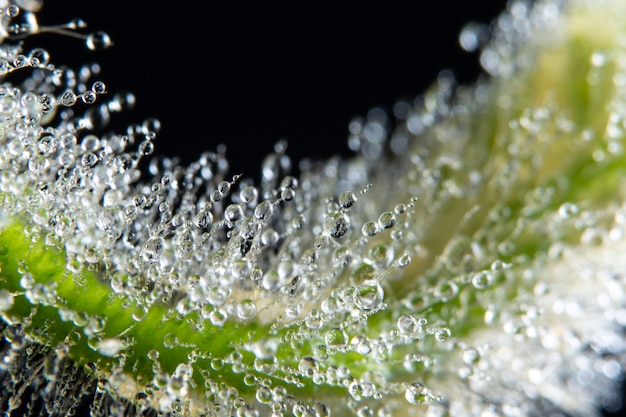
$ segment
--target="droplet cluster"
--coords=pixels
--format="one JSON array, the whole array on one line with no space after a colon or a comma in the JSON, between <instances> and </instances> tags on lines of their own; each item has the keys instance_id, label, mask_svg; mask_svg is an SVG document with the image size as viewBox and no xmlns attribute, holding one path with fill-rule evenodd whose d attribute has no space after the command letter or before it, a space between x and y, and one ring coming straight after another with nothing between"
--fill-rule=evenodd
<instances>
[{"instance_id":1,"label":"droplet cluster","mask_svg":"<svg viewBox=\"0 0 626 417\"><path fill-rule=\"evenodd\" d=\"M40 48L24 53L16 39L30 33L75 31L85 26L80 20L49 29L36 26L37 1L2 9L0 41L0 126L0 246L1 266L0 312L10 325L1 330L11 347L1 351L0 373L14 372L21 338L48 344L103 378L94 389L100 401L132 401L135 410L153 409L170 415L319 416L353 414L358 416L423 415L532 415L540 410L590 412L599 405L616 408L615 387L623 371L626 343L620 336L626 323L623 266L606 260L623 248L626 219L622 189L615 185L624 156L626 53L624 45L604 40L607 51L589 48L585 75L574 71L559 82L586 85L593 100L587 112L567 108L567 101L540 88L545 80L528 69L551 57L534 43L550 40L562 48L576 47L576 37L567 31L565 8L554 1L513 1L489 31L478 23L466 26L459 37L462 48L481 51L481 63L491 78L471 87L458 86L450 72L442 72L431 88L411 102L397 102L392 116L377 108L350 122L348 144L355 154L350 158L300 162L301 175L294 177L287 142L280 141L264 160L258 185L246 175L230 173L224 145L202 153L196 161L183 167L176 158L154 155L160 122L151 118L119 132L93 133L108 127L112 113L128 110L136 99L130 94L109 95L96 64L75 70L54 66L48 53ZM78 383L77 375L45 362L44 380ZM105 32L83 36L87 48L99 49L112 44ZM30 72L21 83L12 84L9 75L17 70ZM74 408L46 399L52 414ZM23 399L12 390L2 404ZM584 3L572 2L574 13L585 13ZM526 84L537 82L531 94Z\"/></svg>"}]
</instances>

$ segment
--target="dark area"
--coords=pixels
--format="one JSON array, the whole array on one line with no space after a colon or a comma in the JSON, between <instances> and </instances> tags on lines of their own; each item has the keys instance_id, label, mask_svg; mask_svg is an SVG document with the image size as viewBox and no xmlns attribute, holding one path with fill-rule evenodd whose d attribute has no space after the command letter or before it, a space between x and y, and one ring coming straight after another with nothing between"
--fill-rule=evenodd
<instances>
[{"instance_id":1,"label":"dark area","mask_svg":"<svg viewBox=\"0 0 626 417\"><path fill-rule=\"evenodd\" d=\"M365 116L370 109L379 106L389 111L397 100L414 98L432 84L441 70L450 68L462 83L471 83L479 74L478 54L465 52L458 44L459 29L470 21L488 23L505 8L505 0L473 2L452 1L420 2L410 6L391 3L363 4L340 8L308 3L285 7L261 3L253 5L213 3L204 7L149 1L94 1L45 1L40 20L40 26L60 24L79 17L88 23L85 33L105 29L115 44L105 51L91 52L75 39L54 36L48 40L53 62L80 65L86 58L101 63L103 79L112 93L129 89L138 97L135 110L113 124L120 127L154 116L163 123L156 145L156 153L181 156L184 162L194 161L202 151L212 150L224 142L233 173L257 176L263 156L272 151L274 143L282 138L288 141L288 153L296 162L304 157L326 158L334 154L350 154L347 144L348 125L353 116Z\"/></svg>"},{"instance_id":2,"label":"dark area","mask_svg":"<svg viewBox=\"0 0 626 417\"><path fill-rule=\"evenodd\" d=\"M263 156L271 151L276 140L287 139L288 153L296 161L304 157L326 158L335 154L350 155L346 142L349 122L353 116L363 116L375 106L389 111L397 100L414 98L426 89L443 69L450 69L462 84L472 83L480 73L477 53L464 52L458 44L458 34L463 25L471 21L490 23L506 6L505 0L414 2L412 6L390 2L337 7L305 2L280 7L264 2L248 5L237 2L187 2L96 0L47 0L38 20L41 26L61 24L75 18L83 18L89 26L82 33L105 30L116 44L109 49L95 52L88 50L80 40L58 35L46 35L33 41L45 44L56 63L76 68L86 60L101 63L103 79L112 93L132 90L138 101L133 111L115 118L110 127L121 132L130 123L140 122L149 117L159 118L163 126L156 143L156 154L177 155L186 163L195 160L201 152L226 144L232 172L257 177Z\"/></svg>"}]
</instances>

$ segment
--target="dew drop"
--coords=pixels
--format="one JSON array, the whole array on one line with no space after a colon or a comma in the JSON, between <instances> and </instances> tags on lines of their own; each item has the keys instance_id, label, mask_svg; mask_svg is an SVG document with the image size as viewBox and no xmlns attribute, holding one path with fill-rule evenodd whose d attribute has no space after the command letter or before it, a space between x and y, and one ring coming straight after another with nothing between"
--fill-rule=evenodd
<instances>
[{"instance_id":1,"label":"dew drop","mask_svg":"<svg viewBox=\"0 0 626 417\"><path fill-rule=\"evenodd\" d=\"M411 256L407 254L403 254L398 260L397 262L399 267L404 267L408 266L411 262L412 260Z\"/></svg>"},{"instance_id":2,"label":"dew drop","mask_svg":"<svg viewBox=\"0 0 626 417\"><path fill-rule=\"evenodd\" d=\"M248 299L244 299L237 304L236 311L236 316L241 320L247 320L252 319L256 315L257 309L256 305L253 300Z\"/></svg>"},{"instance_id":3,"label":"dew drop","mask_svg":"<svg viewBox=\"0 0 626 417\"><path fill-rule=\"evenodd\" d=\"M479 271L472 276L472 285L477 289L482 290L488 288L491 284L493 278L492 277L493 274L489 271Z\"/></svg>"},{"instance_id":4,"label":"dew drop","mask_svg":"<svg viewBox=\"0 0 626 417\"><path fill-rule=\"evenodd\" d=\"M97 343L97 350L101 355L109 357L115 357L119 353L122 348L122 343L119 339L115 338L107 338L102 340Z\"/></svg>"},{"instance_id":5,"label":"dew drop","mask_svg":"<svg viewBox=\"0 0 626 417\"><path fill-rule=\"evenodd\" d=\"M405 391L405 399L411 404L415 405L425 403L428 399L428 394L426 389L424 385L417 382L413 382L407 387Z\"/></svg>"},{"instance_id":6,"label":"dew drop","mask_svg":"<svg viewBox=\"0 0 626 417\"><path fill-rule=\"evenodd\" d=\"M377 280L367 280L357 287L354 297L354 301L359 308L366 311L378 309L383 299L384 295L383 289Z\"/></svg>"},{"instance_id":7,"label":"dew drop","mask_svg":"<svg viewBox=\"0 0 626 417\"><path fill-rule=\"evenodd\" d=\"M378 224L375 222L371 221L363 224L362 229L362 234L367 237L376 235L379 231Z\"/></svg>"},{"instance_id":8,"label":"dew drop","mask_svg":"<svg viewBox=\"0 0 626 417\"><path fill-rule=\"evenodd\" d=\"M457 284L451 281L441 284L435 291L435 296L445 303L451 300L459 293L459 289Z\"/></svg>"},{"instance_id":9,"label":"dew drop","mask_svg":"<svg viewBox=\"0 0 626 417\"><path fill-rule=\"evenodd\" d=\"M339 197L339 201L338 199L339 204L343 209L347 209L352 207L357 200L356 196L353 192L349 191L344 191Z\"/></svg>"},{"instance_id":10,"label":"dew drop","mask_svg":"<svg viewBox=\"0 0 626 417\"><path fill-rule=\"evenodd\" d=\"M86 167L93 167L98 161L98 157L92 152L85 152L81 158L81 164Z\"/></svg>"},{"instance_id":11,"label":"dew drop","mask_svg":"<svg viewBox=\"0 0 626 417\"><path fill-rule=\"evenodd\" d=\"M194 218L194 221L197 227L201 229L206 232L210 231L211 227L213 223L213 215L211 211L207 208L205 208L198 213Z\"/></svg>"},{"instance_id":12,"label":"dew drop","mask_svg":"<svg viewBox=\"0 0 626 417\"><path fill-rule=\"evenodd\" d=\"M176 346L176 337L173 333L169 333L164 336L163 343L164 347L171 349Z\"/></svg>"},{"instance_id":13,"label":"dew drop","mask_svg":"<svg viewBox=\"0 0 626 417\"><path fill-rule=\"evenodd\" d=\"M164 242L161 237L156 236L148 239L144 245L141 251L141 255L143 259L147 262L151 263L155 263L159 261L161 253L163 249Z\"/></svg>"},{"instance_id":14,"label":"dew drop","mask_svg":"<svg viewBox=\"0 0 626 417\"><path fill-rule=\"evenodd\" d=\"M329 356L328 348L324 345L318 345L314 350L314 357L322 361L328 358Z\"/></svg>"},{"instance_id":15,"label":"dew drop","mask_svg":"<svg viewBox=\"0 0 626 417\"><path fill-rule=\"evenodd\" d=\"M449 340L451 336L451 333L449 329L444 327L445 328L440 328L436 331L435 336L436 340L440 342L445 342Z\"/></svg>"},{"instance_id":16,"label":"dew drop","mask_svg":"<svg viewBox=\"0 0 626 417\"><path fill-rule=\"evenodd\" d=\"M257 219L262 220L268 220L271 215L273 211L273 207L271 203L267 201L263 201L257 205L254 211L254 214Z\"/></svg>"},{"instance_id":17,"label":"dew drop","mask_svg":"<svg viewBox=\"0 0 626 417\"><path fill-rule=\"evenodd\" d=\"M271 402L273 397L272 395L272 391L266 386L262 386L257 387L256 394L256 398L259 403L263 404L267 404Z\"/></svg>"},{"instance_id":18,"label":"dew drop","mask_svg":"<svg viewBox=\"0 0 626 417\"><path fill-rule=\"evenodd\" d=\"M305 377L311 378L317 373L318 369L317 361L312 357L308 356L304 356L299 362L298 368L299 374Z\"/></svg>"},{"instance_id":19,"label":"dew drop","mask_svg":"<svg viewBox=\"0 0 626 417\"><path fill-rule=\"evenodd\" d=\"M379 216L378 223L382 229L387 229L392 227L395 225L396 219L395 214L389 211L383 213Z\"/></svg>"},{"instance_id":20,"label":"dew drop","mask_svg":"<svg viewBox=\"0 0 626 417\"><path fill-rule=\"evenodd\" d=\"M24 273L20 279L20 284L21 288L26 290L30 289L34 286L35 282L34 277L29 273Z\"/></svg>"},{"instance_id":21,"label":"dew drop","mask_svg":"<svg viewBox=\"0 0 626 417\"><path fill-rule=\"evenodd\" d=\"M334 348L338 348L346 345L347 341L347 335L342 329L338 328L333 328L326 333L325 338L325 342L328 347Z\"/></svg>"},{"instance_id":22,"label":"dew drop","mask_svg":"<svg viewBox=\"0 0 626 417\"><path fill-rule=\"evenodd\" d=\"M242 202L247 203L253 203L258 197L258 192L256 188L252 186L247 186L241 190L239 196Z\"/></svg>"},{"instance_id":23,"label":"dew drop","mask_svg":"<svg viewBox=\"0 0 626 417\"><path fill-rule=\"evenodd\" d=\"M405 334L410 334L415 332L419 327L417 319L413 316L409 314L405 314L400 316L397 321L397 325L400 331Z\"/></svg>"},{"instance_id":24,"label":"dew drop","mask_svg":"<svg viewBox=\"0 0 626 417\"><path fill-rule=\"evenodd\" d=\"M18 16L20 12L20 8L16 5L15 4L11 4L5 9L5 13L8 17L13 18Z\"/></svg>"},{"instance_id":25,"label":"dew drop","mask_svg":"<svg viewBox=\"0 0 626 417\"><path fill-rule=\"evenodd\" d=\"M14 302L13 294L8 291L5 289L0 289L0 312L5 312L9 310L13 306Z\"/></svg>"},{"instance_id":26,"label":"dew drop","mask_svg":"<svg viewBox=\"0 0 626 417\"><path fill-rule=\"evenodd\" d=\"M462 354L462 357L465 364L469 366L472 365L476 364L480 359L480 355L477 349L472 347L465 349Z\"/></svg>"},{"instance_id":27,"label":"dew drop","mask_svg":"<svg viewBox=\"0 0 626 417\"><path fill-rule=\"evenodd\" d=\"M89 49L93 51L97 51L105 49L112 45L112 41L107 33L102 31L98 31L93 33L92 33L87 36L85 41L86 45Z\"/></svg>"},{"instance_id":28,"label":"dew drop","mask_svg":"<svg viewBox=\"0 0 626 417\"><path fill-rule=\"evenodd\" d=\"M335 216L336 217L328 216L326 223L326 230L330 236L336 238L340 238L345 235L348 231L350 225L348 216L342 213Z\"/></svg>"},{"instance_id":29,"label":"dew drop","mask_svg":"<svg viewBox=\"0 0 626 417\"><path fill-rule=\"evenodd\" d=\"M104 82L100 81L97 81L93 83L91 89L94 93L99 94L104 94L106 91L106 85Z\"/></svg>"}]
</instances>

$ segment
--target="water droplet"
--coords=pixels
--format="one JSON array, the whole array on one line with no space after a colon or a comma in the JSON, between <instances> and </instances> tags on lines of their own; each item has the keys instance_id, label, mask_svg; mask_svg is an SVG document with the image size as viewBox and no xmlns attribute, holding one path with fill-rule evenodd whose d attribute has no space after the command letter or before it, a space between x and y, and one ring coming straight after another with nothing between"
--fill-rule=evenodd
<instances>
[{"instance_id":1,"label":"water droplet","mask_svg":"<svg viewBox=\"0 0 626 417\"><path fill-rule=\"evenodd\" d=\"M239 196L242 202L245 203L251 203L255 202L258 197L258 192L256 188L252 186L247 186L241 190Z\"/></svg>"},{"instance_id":2,"label":"water droplet","mask_svg":"<svg viewBox=\"0 0 626 417\"><path fill-rule=\"evenodd\" d=\"M463 352L462 357L465 364L469 366L476 364L480 359L480 355L477 349L472 347L468 348L466 348Z\"/></svg>"},{"instance_id":3,"label":"water droplet","mask_svg":"<svg viewBox=\"0 0 626 417\"><path fill-rule=\"evenodd\" d=\"M164 242L161 237L156 236L148 239L144 245L141 251L141 255L143 259L147 262L152 263L156 263L159 261L161 253L163 249Z\"/></svg>"},{"instance_id":4,"label":"water droplet","mask_svg":"<svg viewBox=\"0 0 626 417\"><path fill-rule=\"evenodd\" d=\"M333 348L337 348L345 346L347 342L347 335L342 329L338 328L333 328L326 333L325 338L325 342L327 346Z\"/></svg>"},{"instance_id":5,"label":"water droplet","mask_svg":"<svg viewBox=\"0 0 626 417\"><path fill-rule=\"evenodd\" d=\"M318 345L314 350L314 357L322 361L328 358L329 356L328 348L324 345Z\"/></svg>"},{"instance_id":6,"label":"water droplet","mask_svg":"<svg viewBox=\"0 0 626 417\"><path fill-rule=\"evenodd\" d=\"M354 301L359 308L366 311L377 309L382 302L384 295L383 289L377 280L367 280L357 287L354 297Z\"/></svg>"},{"instance_id":7,"label":"water droplet","mask_svg":"<svg viewBox=\"0 0 626 417\"><path fill-rule=\"evenodd\" d=\"M465 50L469 52L473 52L479 48L488 38L488 29L485 25L478 23L474 22L470 22L464 26L461 30L459 37L459 43L461 47Z\"/></svg>"},{"instance_id":8,"label":"water droplet","mask_svg":"<svg viewBox=\"0 0 626 417\"><path fill-rule=\"evenodd\" d=\"M378 225L376 222L370 221L365 223L364 223L362 227L362 234L367 237L376 235L379 231Z\"/></svg>"},{"instance_id":9,"label":"water droplet","mask_svg":"<svg viewBox=\"0 0 626 417\"><path fill-rule=\"evenodd\" d=\"M256 315L257 309L256 305L253 300L248 299L244 299L238 303L236 309L236 313L237 317L241 320L247 320L251 319Z\"/></svg>"},{"instance_id":10,"label":"water droplet","mask_svg":"<svg viewBox=\"0 0 626 417\"><path fill-rule=\"evenodd\" d=\"M212 369L218 371L222 369L224 365L224 363L223 359L219 358L215 358L211 360L210 364Z\"/></svg>"},{"instance_id":11,"label":"water droplet","mask_svg":"<svg viewBox=\"0 0 626 417\"><path fill-rule=\"evenodd\" d=\"M356 196L353 192L349 191L345 191L340 195L338 200L339 204L343 209L347 209L352 207L357 200Z\"/></svg>"},{"instance_id":12,"label":"water droplet","mask_svg":"<svg viewBox=\"0 0 626 417\"><path fill-rule=\"evenodd\" d=\"M89 90L87 90L80 95L82 101L86 104L93 104L96 100L97 99L96 95L93 91Z\"/></svg>"},{"instance_id":13,"label":"water droplet","mask_svg":"<svg viewBox=\"0 0 626 417\"><path fill-rule=\"evenodd\" d=\"M399 267L404 267L408 266L411 262L412 260L411 256L407 254L403 254L398 260L397 262Z\"/></svg>"},{"instance_id":14,"label":"water droplet","mask_svg":"<svg viewBox=\"0 0 626 417\"><path fill-rule=\"evenodd\" d=\"M417 382L413 382L407 387L405 391L405 399L411 404L415 405L425 403L428 399L428 394L427 390L423 384Z\"/></svg>"},{"instance_id":15,"label":"water droplet","mask_svg":"<svg viewBox=\"0 0 626 417\"><path fill-rule=\"evenodd\" d=\"M479 271L472 276L472 284L475 288L480 290L485 289L491 285L493 278L493 273L490 271Z\"/></svg>"},{"instance_id":16,"label":"water droplet","mask_svg":"<svg viewBox=\"0 0 626 417\"><path fill-rule=\"evenodd\" d=\"M383 213L379 216L378 223L382 229L387 229L392 227L395 225L396 219L395 214L389 211Z\"/></svg>"},{"instance_id":17,"label":"water droplet","mask_svg":"<svg viewBox=\"0 0 626 417\"><path fill-rule=\"evenodd\" d=\"M92 152L87 152L82 155L81 160L81 164L86 167L93 167L98 161L98 157Z\"/></svg>"},{"instance_id":18,"label":"water droplet","mask_svg":"<svg viewBox=\"0 0 626 417\"><path fill-rule=\"evenodd\" d=\"M333 216L329 216L326 220L326 229L328 234L332 237L336 238L340 238L345 235L348 231L350 225L348 216L342 213Z\"/></svg>"},{"instance_id":19,"label":"water droplet","mask_svg":"<svg viewBox=\"0 0 626 417\"><path fill-rule=\"evenodd\" d=\"M176 346L177 340L175 335L170 333L169 333L164 336L163 343L164 347L170 349Z\"/></svg>"},{"instance_id":20,"label":"water droplet","mask_svg":"<svg viewBox=\"0 0 626 417\"><path fill-rule=\"evenodd\" d=\"M320 328L323 322L322 317L317 309L312 309L309 313L305 318L305 324L309 329L316 330Z\"/></svg>"},{"instance_id":21,"label":"water droplet","mask_svg":"<svg viewBox=\"0 0 626 417\"><path fill-rule=\"evenodd\" d=\"M380 270L389 267L393 261L394 253L393 247L382 244L379 244L374 246L370 249L368 258L375 267Z\"/></svg>"},{"instance_id":22,"label":"water droplet","mask_svg":"<svg viewBox=\"0 0 626 417\"><path fill-rule=\"evenodd\" d=\"M211 211L207 208L205 208L198 213L194 218L194 221L197 227L201 229L206 232L210 231L211 227L213 223L213 215Z\"/></svg>"},{"instance_id":23,"label":"water droplet","mask_svg":"<svg viewBox=\"0 0 626 417\"><path fill-rule=\"evenodd\" d=\"M97 81L93 83L91 89L95 94L102 94L106 93L106 85L104 82L100 81Z\"/></svg>"},{"instance_id":24,"label":"water droplet","mask_svg":"<svg viewBox=\"0 0 626 417\"><path fill-rule=\"evenodd\" d=\"M411 334L418 330L418 322L416 318L409 314L405 314L400 316L397 321L397 325L400 331L405 334Z\"/></svg>"},{"instance_id":25,"label":"water droplet","mask_svg":"<svg viewBox=\"0 0 626 417\"><path fill-rule=\"evenodd\" d=\"M257 205L254 211L254 214L257 219L262 220L268 220L271 215L273 211L273 207L271 203L267 201L263 201Z\"/></svg>"},{"instance_id":26,"label":"water droplet","mask_svg":"<svg viewBox=\"0 0 626 417\"><path fill-rule=\"evenodd\" d=\"M35 282L34 277L29 273L24 273L20 279L20 284L21 288L26 290L30 289L34 286Z\"/></svg>"},{"instance_id":27,"label":"water droplet","mask_svg":"<svg viewBox=\"0 0 626 417\"><path fill-rule=\"evenodd\" d=\"M13 18L17 17L18 16L20 12L20 8L16 5L15 4L11 4L5 9L5 13L8 17Z\"/></svg>"},{"instance_id":28,"label":"water droplet","mask_svg":"<svg viewBox=\"0 0 626 417\"><path fill-rule=\"evenodd\" d=\"M107 33L102 31L97 31L92 33L87 36L85 41L87 46L90 50L95 51L106 49L112 45L112 41Z\"/></svg>"},{"instance_id":29,"label":"water droplet","mask_svg":"<svg viewBox=\"0 0 626 417\"><path fill-rule=\"evenodd\" d=\"M440 328L436 331L435 336L436 340L440 342L445 342L449 340L451 336L451 333L449 329L444 327L445 328Z\"/></svg>"},{"instance_id":30,"label":"water droplet","mask_svg":"<svg viewBox=\"0 0 626 417\"><path fill-rule=\"evenodd\" d=\"M5 289L0 289L0 312L4 312L8 311L12 307L14 303L14 299L13 294L8 291Z\"/></svg>"},{"instance_id":31,"label":"water droplet","mask_svg":"<svg viewBox=\"0 0 626 417\"><path fill-rule=\"evenodd\" d=\"M298 370L301 375L308 378L311 378L317 373L318 369L317 361L313 357L305 356L299 361Z\"/></svg>"},{"instance_id":32,"label":"water droplet","mask_svg":"<svg viewBox=\"0 0 626 417\"><path fill-rule=\"evenodd\" d=\"M458 285L451 281L441 284L435 291L435 296L445 303L451 300L458 294L459 290Z\"/></svg>"},{"instance_id":33,"label":"water droplet","mask_svg":"<svg viewBox=\"0 0 626 417\"><path fill-rule=\"evenodd\" d=\"M115 357L119 353L122 348L122 343L119 339L115 338L107 338L103 339L97 343L97 349L100 354L104 356L111 357Z\"/></svg>"},{"instance_id":34,"label":"water droplet","mask_svg":"<svg viewBox=\"0 0 626 417\"><path fill-rule=\"evenodd\" d=\"M271 402L272 400L272 391L266 386L261 385L257 389L256 394L256 398L259 403L263 404L267 404Z\"/></svg>"}]
</instances>

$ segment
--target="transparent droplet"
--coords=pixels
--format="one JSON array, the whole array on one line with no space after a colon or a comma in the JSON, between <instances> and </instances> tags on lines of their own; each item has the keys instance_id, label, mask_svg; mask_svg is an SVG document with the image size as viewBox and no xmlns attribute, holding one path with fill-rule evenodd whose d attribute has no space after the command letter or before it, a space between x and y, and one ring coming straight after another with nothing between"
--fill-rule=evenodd
<instances>
[{"instance_id":1,"label":"transparent droplet","mask_svg":"<svg viewBox=\"0 0 626 417\"><path fill-rule=\"evenodd\" d=\"M119 339L115 338L107 338L100 341L97 345L97 350L101 355L109 357L115 357L119 353L122 348L122 343Z\"/></svg>"},{"instance_id":2,"label":"transparent droplet","mask_svg":"<svg viewBox=\"0 0 626 417\"><path fill-rule=\"evenodd\" d=\"M239 195L242 202L245 203L251 203L255 201L258 197L258 192L256 188L252 186L248 186L241 190Z\"/></svg>"},{"instance_id":3,"label":"transparent droplet","mask_svg":"<svg viewBox=\"0 0 626 417\"><path fill-rule=\"evenodd\" d=\"M425 403L428 399L428 395L427 390L423 384L416 382L414 382L407 387L405 391L405 399L411 404L415 405Z\"/></svg>"},{"instance_id":4,"label":"transparent droplet","mask_svg":"<svg viewBox=\"0 0 626 417\"><path fill-rule=\"evenodd\" d=\"M60 98L59 102L64 106L68 107L72 106L76 103L77 99L76 94L72 91L68 90L63 93Z\"/></svg>"},{"instance_id":5,"label":"transparent droplet","mask_svg":"<svg viewBox=\"0 0 626 417\"><path fill-rule=\"evenodd\" d=\"M162 237L154 236L156 237L149 238L144 245L141 251L141 255L144 260L151 263L155 263L159 261L161 253L163 249L163 245L164 243Z\"/></svg>"},{"instance_id":6,"label":"transparent droplet","mask_svg":"<svg viewBox=\"0 0 626 417\"><path fill-rule=\"evenodd\" d=\"M364 282L356 288L356 291L354 295L354 301L359 308L366 311L377 309L382 302L384 295L383 289L377 280L369 280Z\"/></svg>"},{"instance_id":7,"label":"transparent droplet","mask_svg":"<svg viewBox=\"0 0 626 417\"><path fill-rule=\"evenodd\" d=\"M93 167L98 161L98 157L92 152L87 152L82 156L81 160L81 164L86 167Z\"/></svg>"},{"instance_id":8,"label":"transparent droplet","mask_svg":"<svg viewBox=\"0 0 626 417\"><path fill-rule=\"evenodd\" d=\"M20 8L16 5L15 4L11 4L5 9L5 13L8 17L13 18L18 16L20 12Z\"/></svg>"},{"instance_id":9,"label":"transparent droplet","mask_svg":"<svg viewBox=\"0 0 626 417\"><path fill-rule=\"evenodd\" d=\"M393 262L394 252L393 248L390 246L382 244L379 244L372 247L369 252L368 257L371 262L376 268L381 269L387 268Z\"/></svg>"},{"instance_id":10,"label":"transparent droplet","mask_svg":"<svg viewBox=\"0 0 626 417\"><path fill-rule=\"evenodd\" d=\"M317 373L318 369L317 361L313 357L305 356L299 361L298 370L301 375L305 377L311 378Z\"/></svg>"},{"instance_id":11,"label":"transparent droplet","mask_svg":"<svg viewBox=\"0 0 626 417\"><path fill-rule=\"evenodd\" d=\"M102 31L97 31L92 33L87 36L85 41L87 46L90 50L96 51L108 48L112 45L112 41L107 33Z\"/></svg>"},{"instance_id":12,"label":"transparent droplet","mask_svg":"<svg viewBox=\"0 0 626 417\"><path fill-rule=\"evenodd\" d=\"M382 229L387 229L392 227L395 225L396 219L395 214L389 211L383 213L379 216L378 223Z\"/></svg>"},{"instance_id":13,"label":"transparent droplet","mask_svg":"<svg viewBox=\"0 0 626 417\"><path fill-rule=\"evenodd\" d=\"M263 404L267 404L271 402L273 397L271 389L266 386L261 385L257 389L256 394L256 398L259 403Z\"/></svg>"},{"instance_id":14,"label":"transparent droplet","mask_svg":"<svg viewBox=\"0 0 626 417\"><path fill-rule=\"evenodd\" d=\"M86 90L88 91L83 92L80 97L83 102L87 104L93 104L96 100L97 99L96 94L92 91L90 90Z\"/></svg>"},{"instance_id":15,"label":"transparent droplet","mask_svg":"<svg viewBox=\"0 0 626 417\"><path fill-rule=\"evenodd\" d=\"M458 285L450 280L449 282L445 282L440 285L435 291L435 296L445 303L451 300L458 294L459 290Z\"/></svg>"},{"instance_id":16,"label":"transparent droplet","mask_svg":"<svg viewBox=\"0 0 626 417\"><path fill-rule=\"evenodd\" d=\"M370 221L363 224L362 229L362 234L365 236L373 236L377 234L379 230L378 226L379 225L375 222Z\"/></svg>"},{"instance_id":17,"label":"transparent droplet","mask_svg":"<svg viewBox=\"0 0 626 417\"><path fill-rule=\"evenodd\" d=\"M413 316L409 314L405 314L400 316L397 321L397 325L400 331L405 334L410 334L415 332L419 328L417 319Z\"/></svg>"},{"instance_id":18,"label":"transparent droplet","mask_svg":"<svg viewBox=\"0 0 626 417\"><path fill-rule=\"evenodd\" d=\"M106 84L103 82L101 81L97 81L93 83L91 89L95 94L104 94L106 91Z\"/></svg>"},{"instance_id":19,"label":"transparent droplet","mask_svg":"<svg viewBox=\"0 0 626 417\"><path fill-rule=\"evenodd\" d=\"M271 203L267 201L263 201L257 205L254 212L255 217L260 220L267 220L271 215L273 211L273 207Z\"/></svg>"},{"instance_id":20,"label":"transparent droplet","mask_svg":"<svg viewBox=\"0 0 626 417\"><path fill-rule=\"evenodd\" d=\"M437 341L441 342L445 342L449 340L451 336L451 331L447 328L443 327L445 328L439 328L435 333L435 337Z\"/></svg>"},{"instance_id":21,"label":"transparent droplet","mask_svg":"<svg viewBox=\"0 0 626 417\"><path fill-rule=\"evenodd\" d=\"M475 288L480 290L485 289L491 285L493 273L490 271L479 271L472 276L472 284Z\"/></svg>"},{"instance_id":22,"label":"transparent droplet","mask_svg":"<svg viewBox=\"0 0 626 417\"><path fill-rule=\"evenodd\" d=\"M349 191L344 191L339 197L339 204L342 208L346 209L352 207L357 200L356 196L353 192Z\"/></svg>"},{"instance_id":23,"label":"transparent droplet","mask_svg":"<svg viewBox=\"0 0 626 417\"><path fill-rule=\"evenodd\" d=\"M325 338L325 344L329 347L334 348L338 348L346 345L347 341L347 335L342 329L338 328L333 328L326 333Z\"/></svg>"},{"instance_id":24,"label":"transparent droplet","mask_svg":"<svg viewBox=\"0 0 626 417\"><path fill-rule=\"evenodd\" d=\"M329 217L326 222L326 230L330 236L336 238L340 238L345 235L348 231L350 225L348 216L344 214L340 214L333 217Z\"/></svg>"},{"instance_id":25,"label":"transparent droplet","mask_svg":"<svg viewBox=\"0 0 626 417\"><path fill-rule=\"evenodd\" d=\"M14 298L12 293L11 293L5 289L0 289L0 312L5 312L11 309L14 303Z\"/></svg>"},{"instance_id":26,"label":"transparent droplet","mask_svg":"<svg viewBox=\"0 0 626 417\"><path fill-rule=\"evenodd\" d=\"M212 212L208 209L203 209L195 216L194 221L197 227L201 229L206 232L210 231L211 227L213 223L213 216Z\"/></svg>"},{"instance_id":27,"label":"transparent droplet","mask_svg":"<svg viewBox=\"0 0 626 417\"><path fill-rule=\"evenodd\" d=\"M241 320L247 320L251 319L256 315L257 309L256 305L253 300L248 299L244 299L238 303L236 309L236 313L237 317Z\"/></svg>"},{"instance_id":28,"label":"transparent droplet","mask_svg":"<svg viewBox=\"0 0 626 417\"><path fill-rule=\"evenodd\" d=\"M476 364L480 359L480 355L477 349L472 347L471 347L464 350L462 356L464 363L469 366L472 365Z\"/></svg>"}]
</instances>

